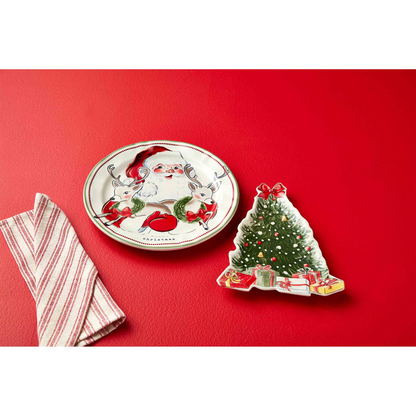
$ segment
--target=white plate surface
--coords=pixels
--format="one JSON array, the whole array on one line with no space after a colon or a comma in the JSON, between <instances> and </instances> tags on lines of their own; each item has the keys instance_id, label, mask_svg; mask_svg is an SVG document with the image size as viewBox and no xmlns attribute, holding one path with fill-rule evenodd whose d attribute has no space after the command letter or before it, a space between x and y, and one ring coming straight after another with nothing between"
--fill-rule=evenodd
<instances>
[{"instance_id":1,"label":"white plate surface","mask_svg":"<svg viewBox=\"0 0 416 416\"><path fill-rule=\"evenodd\" d=\"M238 205L239 193L237 182L225 163L211 153L192 144L170 141L151 141L133 144L117 150L100 161L91 171L84 186L84 202L88 215L98 228L112 238L127 245L150 250L175 250L189 247L207 240L223 229L232 218ZM121 200L121 204L111 211L112 206ZM126 171L133 164L129 178ZM130 187L133 178L138 181ZM146 180L140 179L147 174ZM129 216L138 209L134 216ZM161 214L155 215L156 210Z\"/></svg>"}]
</instances>

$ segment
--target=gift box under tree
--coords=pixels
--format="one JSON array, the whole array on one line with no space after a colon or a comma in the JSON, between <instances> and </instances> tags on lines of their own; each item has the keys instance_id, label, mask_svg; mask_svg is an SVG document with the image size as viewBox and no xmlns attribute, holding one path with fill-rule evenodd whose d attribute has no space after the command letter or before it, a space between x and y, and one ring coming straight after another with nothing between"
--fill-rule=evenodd
<instances>
[{"instance_id":1,"label":"gift box under tree","mask_svg":"<svg viewBox=\"0 0 416 416\"><path fill-rule=\"evenodd\" d=\"M309 280L304 278L290 278L278 276L276 278L276 290L280 292L299 295L310 296L310 287Z\"/></svg>"},{"instance_id":2,"label":"gift box under tree","mask_svg":"<svg viewBox=\"0 0 416 416\"><path fill-rule=\"evenodd\" d=\"M321 278L321 274L320 271L315 271L303 269L303 270L296 273L291 276L294 278L303 278L308 280L310 285L317 283L318 283Z\"/></svg>"},{"instance_id":3,"label":"gift box under tree","mask_svg":"<svg viewBox=\"0 0 416 416\"><path fill-rule=\"evenodd\" d=\"M256 277L251 274L240 273L233 269L227 269L218 279L217 281L220 286L230 288L244 290L249 290L256 281Z\"/></svg>"},{"instance_id":4,"label":"gift box under tree","mask_svg":"<svg viewBox=\"0 0 416 416\"><path fill-rule=\"evenodd\" d=\"M344 290L345 286L344 281L333 277L330 277L326 279L320 279L317 283L310 285L310 289L312 293L322 295L329 295Z\"/></svg>"},{"instance_id":5,"label":"gift box under tree","mask_svg":"<svg viewBox=\"0 0 416 416\"><path fill-rule=\"evenodd\" d=\"M256 286L258 287L271 288L275 287L275 271L271 269L271 266L269 265L264 266L257 264L256 267L251 269L253 276L255 276L256 280Z\"/></svg>"}]
</instances>

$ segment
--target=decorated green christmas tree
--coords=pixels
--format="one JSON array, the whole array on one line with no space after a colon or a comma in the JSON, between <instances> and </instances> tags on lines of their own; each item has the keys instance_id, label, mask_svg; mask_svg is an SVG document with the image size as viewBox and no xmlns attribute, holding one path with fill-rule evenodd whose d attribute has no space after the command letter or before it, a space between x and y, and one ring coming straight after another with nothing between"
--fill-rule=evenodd
<instances>
[{"instance_id":1,"label":"decorated green christmas tree","mask_svg":"<svg viewBox=\"0 0 416 416\"><path fill-rule=\"evenodd\" d=\"M294 274L306 270L315 270L320 272L323 278L329 277L328 269L318 244L308 223L300 214L286 196L286 188L278 182L272 189L263 183L257 188L258 192L254 205L240 225L235 241L237 249L229 254L231 265L236 271L245 272L258 265L267 266L276 271L279 276L290 277Z\"/></svg>"},{"instance_id":2,"label":"decorated green christmas tree","mask_svg":"<svg viewBox=\"0 0 416 416\"><path fill-rule=\"evenodd\" d=\"M230 264L218 278L217 282L220 286L248 292L253 286L263 290L276 290L280 292L308 296L315 294L325 296L342 291L345 287L343 280L330 276L326 263L318 244L308 223L288 199L286 195L286 188L279 182L272 188L264 184L260 185L252 208L239 226L237 235L234 241L236 249L229 253Z\"/></svg>"}]
</instances>

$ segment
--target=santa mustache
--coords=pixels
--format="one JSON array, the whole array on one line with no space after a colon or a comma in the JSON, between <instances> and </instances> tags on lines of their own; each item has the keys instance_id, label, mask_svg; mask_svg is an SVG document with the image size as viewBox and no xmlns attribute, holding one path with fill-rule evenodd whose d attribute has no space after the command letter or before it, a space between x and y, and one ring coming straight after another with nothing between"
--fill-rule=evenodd
<instances>
[{"instance_id":1,"label":"santa mustache","mask_svg":"<svg viewBox=\"0 0 416 416\"><path fill-rule=\"evenodd\" d=\"M174 172L152 172L149 176L149 178L154 177L152 178L162 179L166 177L182 178L186 176L182 173Z\"/></svg>"}]
</instances>

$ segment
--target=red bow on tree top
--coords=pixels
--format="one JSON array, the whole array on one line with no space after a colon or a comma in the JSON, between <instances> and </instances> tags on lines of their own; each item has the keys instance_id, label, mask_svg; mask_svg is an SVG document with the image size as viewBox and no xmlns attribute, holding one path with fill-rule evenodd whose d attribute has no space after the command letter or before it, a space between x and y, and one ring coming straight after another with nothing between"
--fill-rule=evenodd
<instances>
[{"instance_id":1,"label":"red bow on tree top","mask_svg":"<svg viewBox=\"0 0 416 416\"><path fill-rule=\"evenodd\" d=\"M272 189L267 185L263 183L262 184L257 187L257 190L261 191L260 192L258 196L266 200L267 200L270 194L271 194L275 197L280 198L284 197L286 193L286 187L285 187L280 183L275 184Z\"/></svg>"}]
</instances>

